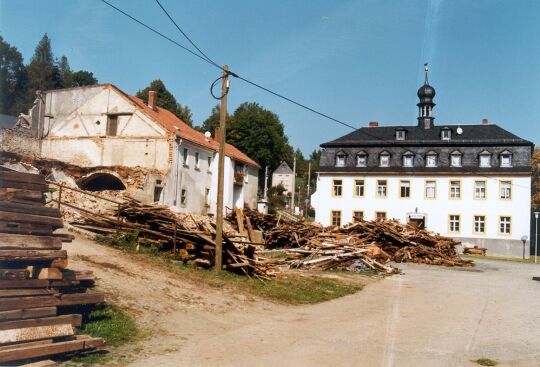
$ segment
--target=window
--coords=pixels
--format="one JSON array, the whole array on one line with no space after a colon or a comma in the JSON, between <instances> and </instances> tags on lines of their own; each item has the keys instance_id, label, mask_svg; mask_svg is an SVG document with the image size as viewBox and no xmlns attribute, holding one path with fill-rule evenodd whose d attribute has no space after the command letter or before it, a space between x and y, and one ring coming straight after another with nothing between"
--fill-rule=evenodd
<instances>
[{"instance_id":1,"label":"window","mask_svg":"<svg viewBox=\"0 0 540 367\"><path fill-rule=\"evenodd\" d=\"M396 130L396 140L405 140L405 130Z\"/></svg>"},{"instance_id":2,"label":"window","mask_svg":"<svg viewBox=\"0 0 540 367\"><path fill-rule=\"evenodd\" d=\"M364 217L364 215L363 211L353 211L353 217L352 219L353 223L357 223L363 221Z\"/></svg>"},{"instance_id":3,"label":"window","mask_svg":"<svg viewBox=\"0 0 540 367\"><path fill-rule=\"evenodd\" d=\"M449 231L455 233L459 233L460 229L460 215L449 215Z\"/></svg>"},{"instance_id":4,"label":"window","mask_svg":"<svg viewBox=\"0 0 540 367\"><path fill-rule=\"evenodd\" d=\"M331 211L331 218L332 226L341 226L341 211Z\"/></svg>"},{"instance_id":5,"label":"window","mask_svg":"<svg viewBox=\"0 0 540 367\"><path fill-rule=\"evenodd\" d=\"M377 221L386 220L386 212L376 212L375 215Z\"/></svg>"},{"instance_id":6,"label":"window","mask_svg":"<svg viewBox=\"0 0 540 367\"><path fill-rule=\"evenodd\" d=\"M485 232L485 216L481 215L475 215L474 218L474 232L480 234L484 234Z\"/></svg>"},{"instance_id":7,"label":"window","mask_svg":"<svg viewBox=\"0 0 540 367\"><path fill-rule=\"evenodd\" d=\"M211 189L207 188L205 190L205 206L208 207L210 206L209 197L210 190Z\"/></svg>"},{"instance_id":8,"label":"window","mask_svg":"<svg viewBox=\"0 0 540 367\"><path fill-rule=\"evenodd\" d=\"M408 152L403 155L403 166L406 167L413 167L413 159L414 155L410 152Z\"/></svg>"},{"instance_id":9,"label":"window","mask_svg":"<svg viewBox=\"0 0 540 367\"><path fill-rule=\"evenodd\" d=\"M512 165L512 154L508 152L503 152L500 156L500 166L503 167L511 167Z\"/></svg>"},{"instance_id":10,"label":"window","mask_svg":"<svg viewBox=\"0 0 540 367\"><path fill-rule=\"evenodd\" d=\"M451 180L450 183L450 192L449 194L451 199L460 199L461 195L461 182L458 180Z\"/></svg>"},{"instance_id":11,"label":"window","mask_svg":"<svg viewBox=\"0 0 540 367\"><path fill-rule=\"evenodd\" d=\"M199 152L196 152L195 155L195 168L198 169L200 168L200 165L199 160L200 156Z\"/></svg>"},{"instance_id":12,"label":"window","mask_svg":"<svg viewBox=\"0 0 540 367\"><path fill-rule=\"evenodd\" d=\"M435 199L436 197L436 181L430 180L431 181L426 181L425 186L425 198L428 199Z\"/></svg>"},{"instance_id":13,"label":"window","mask_svg":"<svg viewBox=\"0 0 540 367\"><path fill-rule=\"evenodd\" d=\"M354 196L359 197L363 197L365 192L365 181L362 179L356 179L355 182Z\"/></svg>"},{"instance_id":14,"label":"window","mask_svg":"<svg viewBox=\"0 0 540 367\"><path fill-rule=\"evenodd\" d=\"M458 152L454 153L452 153L450 157L450 165L453 167L461 167L462 163L462 154Z\"/></svg>"},{"instance_id":15,"label":"window","mask_svg":"<svg viewBox=\"0 0 540 367\"><path fill-rule=\"evenodd\" d=\"M410 181L406 180L408 181L400 181L400 198L410 198Z\"/></svg>"},{"instance_id":16,"label":"window","mask_svg":"<svg viewBox=\"0 0 540 367\"><path fill-rule=\"evenodd\" d=\"M382 198L386 198L387 196L387 180L377 180L377 197Z\"/></svg>"},{"instance_id":17,"label":"window","mask_svg":"<svg viewBox=\"0 0 540 367\"><path fill-rule=\"evenodd\" d=\"M491 167L491 154L487 153L484 153L480 154L480 167Z\"/></svg>"},{"instance_id":18,"label":"window","mask_svg":"<svg viewBox=\"0 0 540 367\"><path fill-rule=\"evenodd\" d=\"M437 154L433 153L428 153L426 156L426 167L437 167Z\"/></svg>"},{"instance_id":19,"label":"window","mask_svg":"<svg viewBox=\"0 0 540 367\"><path fill-rule=\"evenodd\" d=\"M187 201L187 191L186 189L182 189L181 192L181 205L185 205Z\"/></svg>"},{"instance_id":20,"label":"window","mask_svg":"<svg viewBox=\"0 0 540 367\"><path fill-rule=\"evenodd\" d=\"M115 136L117 135L118 121L118 116L114 115L109 115L108 118L106 135L109 136Z\"/></svg>"},{"instance_id":21,"label":"window","mask_svg":"<svg viewBox=\"0 0 540 367\"><path fill-rule=\"evenodd\" d=\"M347 156L343 153L338 153L336 156L335 166L338 167L344 167L346 163L346 158Z\"/></svg>"},{"instance_id":22,"label":"window","mask_svg":"<svg viewBox=\"0 0 540 367\"><path fill-rule=\"evenodd\" d=\"M475 181L474 186L474 198L477 199L486 199L486 181Z\"/></svg>"},{"instance_id":23,"label":"window","mask_svg":"<svg viewBox=\"0 0 540 367\"><path fill-rule=\"evenodd\" d=\"M500 199L506 200L510 200L511 198L511 181L500 181Z\"/></svg>"},{"instance_id":24,"label":"window","mask_svg":"<svg viewBox=\"0 0 540 367\"><path fill-rule=\"evenodd\" d=\"M207 158L208 169L207 167L208 172L211 172L212 158L213 157L209 156Z\"/></svg>"},{"instance_id":25,"label":"window","mask_svg":"<svg viewBox=\"0 0 540 367\"><path fill-rule=\"evenodd\" d=\"M502 234L510 234L511 232L511 217L507 216L501 216L499 219L499 232Z\"/></svg>"},{"instance_id":26,"label":"window","mask_svg":"<svg viewBox=\"0 0 540 367\"><path fill-rule=\"evenodd\" d=\"M449 129L443 129L441 132L441 139L444 140L450 140L451 136L451 130Z\"/></svg>"},{"instance_id":27,"label":"window","mask_svg":"<svg viewBox=\"0 0 540 367\"><path fill-rule=\"evenodd\" d=\"M341 180L333 180L333 186L332 190L333 196L337 197L341 197L342 195L342 191L343 181Z\"/></svg>"},{"instance_id":28,"label":"window","mask_svg":"<svg viewBox=\"0 0 540 367\"><path fill-rule=\"evenodd\" d=\"M189 152L187 148L184 148L183 153L183 164L184 166L188 166L188 162Z\"/></svg>"},{"instance_id":29,"label":"window","mask_svg":"<svg viewBox=\"0 0 540 367\"><path fill-rule=\"evenodd\" d=\"M382 151L379 157L379 166L382 167L388 167L390 164L390 155L388 152L384 151L383 153Z\"/></svg>"},{"instance_id":30,"label":"window","mask_svg":"<svg viewBox=\"0 0 540 367\"><path fill-rule=\"evenodd\" d=\"M367 165L367 154L363 153L358 153L356 157L356 165L359 167L366 167Z\"/></svg>"}]
</instances>

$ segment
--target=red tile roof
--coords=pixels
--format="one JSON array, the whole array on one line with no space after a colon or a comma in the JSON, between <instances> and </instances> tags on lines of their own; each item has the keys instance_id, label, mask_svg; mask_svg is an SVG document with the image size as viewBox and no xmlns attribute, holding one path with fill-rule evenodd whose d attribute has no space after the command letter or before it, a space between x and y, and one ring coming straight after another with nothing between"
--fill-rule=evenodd
<instances>
[{"instance_id":1,"label":"red tile roof","mask_svg":"<svg viewBox=\"0 0 540 367\"><path fill-rule=\"evenodd\" d=\"M128 94L111 84L104 84L111 87L126 97L140 109L144 113L163 127L168 131L192 143L217 152L219 149L219 143L212 139L207 139L204 134L196 130L177 117L171 112L165 109L158 107L155 111L147 105L139 98ZM238 149L232 145L226 143L225 150L225 155L244 163L250 165L260 168L258 164Z\"/></svg>"}]
</instances>

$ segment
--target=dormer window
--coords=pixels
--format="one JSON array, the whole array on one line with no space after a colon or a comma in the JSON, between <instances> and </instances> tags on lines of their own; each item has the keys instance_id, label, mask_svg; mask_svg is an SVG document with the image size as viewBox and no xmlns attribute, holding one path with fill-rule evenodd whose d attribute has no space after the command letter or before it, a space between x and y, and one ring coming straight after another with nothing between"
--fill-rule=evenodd
<instances>
[{"instance_id":1,"label":"dormer window","mask_svg":"<svg viewBox=\"0 0 540 367\"><path fill-rule=\"evenodd\" d=\"M400 129L396 130L396 140L405 140L406 131L403 129Z\"/></svg>"},{"instance_id":2,"label":"dormer window","mask_svg":"<svg viewBox=\"0 0 540 367\"><path fill-rule=\"evenodd\" d=\"M441 130L441 139L444 140L449 141L451 138L451 130L447 128Z\"/></svg>"},{"instance_id":3,"label":"dormer window","mask_svg":"<svg viewBox=\"0 0 540 367\"><path fill-rule=\"evenodd\" d=\"M366 153L362 151L362 152L357 153L356 158L356 166L359 167L366 167L367 165L367 153Z\"/></svg>"},{"instance_id":4,"label":"dormer window","mask_svg":"<svg viewBox=\"0 0 540 367\"><path fill-rule=\"evenodd\" d=\"M507 151L503 151L500 155L500 166L503 167L512 167L512 154L511 152L506 150Z\"/></svg>"},{"instance_id":5,"label":"dormer window","mask_svg":"<svg viewBox=\"0 0 540 367\"><path fill-rule=\"evenodd\" d=\"M453 167L461 167L462 165L462 153L458 151L455 151L451 153L450 158L450 165Z\"/></svg>"},{"instance_id":6,"label":"dormer window","mask_svg":"<svg viewBox=\"0 0 540 367\"><path fill-rule=\"evenodd\" d=\"M487 151L484 151L480 153L479 158L479 163L480 167L491 167L491 153Z\"/></svg>"},{"instance_id":7,"label":"dormer window","mask_svg":"<svg viewBox=\"0 0 540 367\"><path fill-rule=\"evenodd\" d=\"M335 166L338 167L344 167L346 164L346 160L347 156L344 152L340 152L336 154L335 162Z\"/></svg>"},{"instance_id":8,"label":"dormer window","mask_svg":"<svg viewBox=\"0 0 540 367\"><path fill-rule=\"evenodd\" d=\"M413 167L414 163L413 162L414 156L412 152L408 151L404 153L402 158L403 160L403 167Z\"/></svg>"},{"instance_id":9,"label":"dormer window","mask_svg":"<svg viewBox=\"0 0 540 367\"><path fill-rule=\"evenodd\" d=\"M431 151L426 154L426 167L437 167L438 163L438 157L437 153Z\"/></svg>"},{"instance_id":10,"label":"dormer window","mask_svg":"<svg viewBox=\"0 0 540 367\"><path fill-rule=\"evenodd\" d=\"M379 158L379 166L382 167L389 167L390 165L390 154L386 151L384 151L380 153Z\"/></svg>"}]
</instances>

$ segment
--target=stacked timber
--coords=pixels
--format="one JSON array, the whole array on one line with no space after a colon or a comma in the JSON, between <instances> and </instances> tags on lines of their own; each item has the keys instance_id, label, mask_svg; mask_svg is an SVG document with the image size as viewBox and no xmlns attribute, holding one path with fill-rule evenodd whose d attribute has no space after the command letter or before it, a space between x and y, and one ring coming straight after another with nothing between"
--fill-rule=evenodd
<instances>
[{"instance_id":1,"label":"stacked timber","mask_svg":"<svg viewBox=\"0 0 540 367\"><path fill-rule=\"evenodd\" d=\"M62 243L72 239L69 235L54 234L55 230L63 226L59 209L45 207L44 194L48 189L43 176L4 170L0 170L0 363L39 358L56 354L88 350L103 345L103 339L80 335L75 335L76 328L81 326L82 318L81 314L69 313L70 306L101 303L104 299L102 294L87 292L95 284L92 272L67 270L67 253L62 248Z\"/></svg>"},{"instance_id":2,"label":"stacked timber","mask_svg":"<svg viewBox=\"0 0 540 367\"><path fill-rule=\"evenodd\" d=\"M125 198L126 202L120 206L114 217L98 216L83 213L84 220L71 223L73 225L97 233L108 235L112 235L119 232L130 232L137 237L138 246L153 246L164 252L172 252L174 256L178 256L183 262L203 268L210 268L214 266L216 245L215 240L215 223L207 217L196 219L193 215L175 213L165 206L152 204L143 204L133 198ZM240 274L266 279L274 273L267 266L265 260L256 256L256 249L253 243L243 239L242 235L233 230L225 228L223 235L222 252L223 267L227 270Z\"/></svg>"}]
</instances>

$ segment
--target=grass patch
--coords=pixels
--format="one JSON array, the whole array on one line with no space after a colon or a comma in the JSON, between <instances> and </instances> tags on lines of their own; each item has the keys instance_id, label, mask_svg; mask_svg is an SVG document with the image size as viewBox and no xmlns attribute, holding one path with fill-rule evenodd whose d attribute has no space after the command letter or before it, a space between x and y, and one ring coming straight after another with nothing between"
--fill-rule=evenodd
<instances>
[{"instance_id":1,"label":"grass patch","mask_svg":"<svg viewBox=\"0 0 540 367\"><path fill-rule=\"evenodd\" d=\"M474 361L474 362L482 366L497 366L498 364L499 363L495 361L488 358L481 358Z\"/></svg>"},{"instance_id":2,"label":"grass patch","mask_svg":"<svg viewBox=\"0 0 540 367\"><path fill-rule=\"evenodd\" d=\"M116 306L109 304L95 307L88 313L86 313L82 328L78 332L78 334L88 334L94 337L100 337L104 339L107 347L117 347L127 343L138 340L141 335L134 322L129 316ZM84 366L91 366L97 364L107 364L113 357L105 351L100 350L78 355L74 357L63 365L67 367Z\"/></svg>"},{"instance_id":3,"label":"grass patch","mask_svg":"<svg viewBox=\"0 0 540 367\"><path fill-rule=\"evenodd\" d=\"M315 272L308 274L293 272L278 276L269 281L265 281L236 274L227 271L217 272L210 270L199 269L193 266L184 264L170 252L160 252L158 248L151 246L140 246L139 253L135 251L136 241L131 233L113 237L101 237L96 240L100 243L123 249L134 256L142 258L153 263L157 266L162 266L201 286L205 285L210 287L217 288L229 287L244 293L264 298L276 302L288 304L306 304L319 303L352 294L362 289L366 282L366 275L347 273L347 277L341 277L334 272L332 277L325 276L321 273ZM285 251L273 251L273 257L282 259L285 255Z\"/></svg>"},{"instance_id":4,"label":"grass patch","mask_svg":"<svg viewBox=\"0 0 540 367\"><path fill-rule=\"evenodd\" d=\"M460 256L464 258L477 259L483 259L501 261L515 262L526 263L535 263L535 259L534 256L530 256L528 259L516 258L507 257L489 256L472 255L466 254L461 254ZM540 255L538 261L540 262Z\"/></svg>"}]
</instances>

